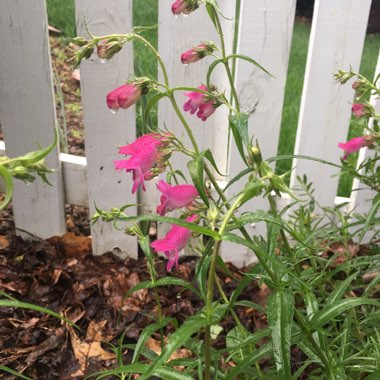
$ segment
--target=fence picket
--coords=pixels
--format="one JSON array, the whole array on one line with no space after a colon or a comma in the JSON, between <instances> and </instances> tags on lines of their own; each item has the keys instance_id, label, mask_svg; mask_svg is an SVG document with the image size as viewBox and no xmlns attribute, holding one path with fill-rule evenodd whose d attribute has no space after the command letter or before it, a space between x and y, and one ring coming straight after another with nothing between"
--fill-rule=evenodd
<instances>
[{"instance_id":1,"label":"fence picket","mask_svg":"<svg viewBox=\"0 0 380 380\"><path fill-rule=\"evenodd\" d=\"M280 129L282 108L295 12L295 0L275 0L268 2L264 0L256 1L243 0L241 12L239 47L239 52L251 57L268 70L276 79L271 78L265 73L256 67L244 61L238 61L236 82L239 99L243 110L252 113L249 120L250 135L254 135L258 141L264 158L276 155ZM231 243L223 242L223 255L225 259L232 260L239 265L243 265L253 260L252 254L246 248L235 245L231 248ZM232 178L245 168L234 143L232 141L229 168L229 177ZM267 208L267 201L256 198L242 207L241 212ZM246 226L250 235L263 233L265 226L260 223L254 226ZM230 188L229 194L240 192L247 178L245 177Z\"/></svg>"},{"instance_id":2,"label":"fence picket","mask_svg":"<svg viewBox=\"0 0 380 380\"><path fill-rule=\"evenodd\" d=\"M342 153L337 147L339 142L345 141L348 129L353 91L349 85L343 86L334 82L333 74L341 68L348 70L350 66L357 71L359 67L364 41L371 0L358 1L350 0L321 1L317 0L315 4L301 105L296 141L295 154L317 157L337 164ZM322 206L334 206L338 183L337 178L332 176L338 171L330 166L314 163L310 161L295 159L293 163L294 170L292 174L291 185L296 185L296 175L307 174L309 181L313 182L315 190L315 197Z\"/></svg>"},{"instance_id":3,"label":"fence picket","mask_svg":"<svg viewBox=\"0 0 380 380\"><path fill-rule=\"evenodd\" d=\"M6 153L11 157L22 155L39 147L51 144L54 138L55 118L55 110L46 14L45 1L41 0L32 2L23 0L0 1L0 44L1 58L0 81L0 111L6 143ZM57 170L48 176L53 186L44 185L39 179L29 186L19 181L15 181L15 189L13 199L13 208L16 227L40 238L45 238L63 233L65 229L64 196L61 171L57 148L48 156L46 161L49 167Z\"/></svg>"},{"instance_id":4,"label":"fence picket","mask_svg":"<svg viewBox=\"0 0 380 380\"><path fill-rule=\"evenodd\" d=\"M117 150L118 146L131 142L135 139L135 109L123 110L114 115L108 110L105 100L108 92L123 84L133 72L132 51L132 44L128 44L116 57L104 64L95 58L95 54L87 61L82 63L80 68L83 111L86 140L86 150L90 213L95 212L94 205L104 209L108 209L126 204L136 204L136 196L131 194L132 182L132 177L124 172L115 172L113 161L121 158ZM76 19L78 35L88 37L85 28L85 23L93 35L103 35L115 33L128 33L132 27L132 0L114 0L106 2L102 0L76 0ZM122 231L115 230L112 225L100 222L92 226L93 248L94 254L101 254L108 251L113 251L133 257L137 256L137 246L135 237L126 236ZM136 207L132 207L126 210L131 215L136 213Z\"/></svg>"},{"instance_id":5,"label":"fence picket","mask_svg":"<svg viewBox=\"0 0 380 380\"><path fill-rule=\"evenodd\" d=\"M197 87L206 82L206 75L208 66L213 58L207 57L198 62L187 65L183 65L180 60L181 54L204 41L212 41L219 45L219 39L209 19L204 4L188 16L174 17L171 11L172 0L159 0L159 48L160 54L167 68L171 87L178 86L184 86ZM195 116L184 112L185 118L189 124L200 149L212 148L221 173L226 173L228 139L227 110L221 106L205 123ZM159 110L158 126L162 129L165 125L179 138L183 137L183 142L188 148L193 149L182 125L174 111L169 100L160 101ZM221 22L225 32L226 48L231 54L234 22L221 17ZM222 91L228 88L228 79L221 69L216 68L210 81ZM181 170L189 178L187 167L188 157L174 153L172 159L175 169ZM230 19L234 17L235 3L228 0L223 0L218 2L223 13ZM184 91L179 91L174 95L181 111L184 103L188 98L183 95ZM167 230L168 226L162 226L159 222L159 235L162 236ZM162 81L162 75L158 75ZM199 27L205 25L208 27Z\"/></svg>"}]
</instances>

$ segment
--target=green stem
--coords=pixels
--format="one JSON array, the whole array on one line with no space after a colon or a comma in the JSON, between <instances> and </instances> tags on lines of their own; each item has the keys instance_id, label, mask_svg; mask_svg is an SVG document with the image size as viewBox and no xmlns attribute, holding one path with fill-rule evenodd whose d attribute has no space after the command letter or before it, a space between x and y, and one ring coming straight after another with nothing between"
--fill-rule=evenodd
<instances>
[{"instance_id":1,"label":"green stem","mask_svg":"<svg viewBox=\"0 0 380 380\"><path fill-rule=\"evenodd\" d=\"M178 117L184 126L193 146L196 153L198 154L199 152L199 148L193 134L191 129L183 115L178 106L175 99L173 94L172 93L168 96L174 109Z\"/></svg>"},{"instance_id":2,"label":"green stem","mask_svg":"<svg viewBox=\"0 0 380 380\"><path fill-rule=\"evenodd\" d=\"M218 12L213 8L214 17L216 26L216 30L220 38L221 49L223 60L224 58L223 64L225 68L230 85L232 95L235 101L235 105L236 107L237 113L240 113L240 107L238 98L237 93L235 87L234 81L228 62L228 60L226 60L226 52L224 38L223 29L222 29L219 17Z\"/></svg>"}]
</instances>

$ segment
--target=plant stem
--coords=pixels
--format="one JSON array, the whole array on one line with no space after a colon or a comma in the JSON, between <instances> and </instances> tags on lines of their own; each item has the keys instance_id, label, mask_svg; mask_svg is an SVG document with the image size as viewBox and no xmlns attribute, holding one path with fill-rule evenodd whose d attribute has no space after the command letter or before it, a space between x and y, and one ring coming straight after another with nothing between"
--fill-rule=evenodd
<instances>
[{"instance_id":1,"label":"plant stem","mask_svg":"<svg viewBox=\"0 0 380 380\"><path fill-rule=\"evenodd\" d=\"M237 93L235 87L234 80L227 60L226 59L226 51L225 47L224 36L219 17L218 12L213 8L214 17L216 26L216 30L220 38L222 56L224 60L223 62L227 75L230 85L232 95L235 101L235 105L238 115L240 112L240 107L238 98Z\"/></svg>"},{"instance_id":2,"label":"plant stem","mask_svg":"<svg viewBox=\"0 0 380 380\"><path fill-rule=\"evenodd\" d=\"M190 139L194 149L197 154L199 154L199 148L193 134L191 129L183 115L177 104L173 94L172 93L168 96L174 109L178 117L182 123L185 128L188 135Z\"/></svg>"}]
</instances>

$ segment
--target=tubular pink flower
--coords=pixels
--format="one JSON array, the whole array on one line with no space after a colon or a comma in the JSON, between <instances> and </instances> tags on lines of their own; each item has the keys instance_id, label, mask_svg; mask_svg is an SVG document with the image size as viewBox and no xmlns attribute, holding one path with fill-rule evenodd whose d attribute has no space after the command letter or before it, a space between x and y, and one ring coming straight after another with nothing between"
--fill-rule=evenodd
<instances>
[{"instance_id":1,"label":"tubular pink flower","mask_svg":"<svg viewBox=\"0 0 380 380\"><path fill-rule=\"evenodd\" d=\"M191 115L197 112L197 117L201 118L203 122L212 114L214 113L216 109L221 103L216 100L216 99L199 92L194 91L183 94L188 97L189 97L189 101L185 102L183 107L184 111L190 111ZM207 91L207 87L203 85L198 87L200 90Z\"/></svg>"},{"instance_id":2,"label":"tubular pink flower","mask_svg":"<svg viewBox=\"0 0 380 380\"><path fill-rule=\"evenodd\" d=\"M161 150L165 148L168 144L167 136L162 136L155 133L153 133L142 136L132 143L128 145L120 147L119 153L132 156L127 160L114 160L115 169L118 170L124 169L128 172L133 171L133 179L134 183L132 189L132 193L135 193L140 185L141 185L144 191L146 191L144 180L149 180L161 172L164 166L162 162L166 157L162 154ZM156 167L158 170L154 171Z\"/></svg>"},{"instance_id":3,"label":"tubular pink flower","mask_svg":"<svg viewBox=\"0 0 380 380\"><path fill-rule=\"evenodd\" d=\"M353 114L357 117L361 117L365 115L365 111L366 107L365 104L358 103L354 103L356 104L353 104L351 109L352 113Z\"/></svg>"},{"instance_id":4,"label":"tubular pink flower","mask_svg":"<svg viewBox=\"0 0 380 380\"><path fill-rule=\"evenodd\" d=\"M372 139L369 137L363 136L359 136L361 137L357 137L350 140L345 143L339 143L337 146L345 151L344 157L343 155L343 160L346 160L349 155L360 150L362 148L368 146L372 144Z\"/></svg>"},{"instance_id":5,"label":"tubular pink flower","mask_svg":"<svg viewBox=\"0 0 380 380\"><path fill-rule=\"evenodd\" d=\"M202 119L202 121L206 121L207 118L215 112L216 108L213 101L211 99L210 101L203 103L199 106L199 109L196 116Z\"/></svg>"},{"instance_id":6,"label":"tubular pink flower","mask_svg":"<svg viewBox=\"0 0 380 380\"><path fill-rule=\"evenodd\" d=\"M166 267L167 271L171 271L174 265L178 268L178 255L181 250L185 248L192 234L191 230L181 226L173 225L170 230L163 239L157 240L151 243L151 247L157 252L164 252L165 256L169 259ZM197 220L197 215L192 215L184 220L191 223Z\"/></svg>"},{"instance_id":7,"label":"tubular pink flower","mask_svg":"<svg viewBox=\"0 0 380 380\"><path fill-rule=\"evenodd\" d=\"M202 59L203 58L207 55L213 52L214 48L213 45L205 44L203 43L185 52L181 55L181 61L183 64L187 64L196 62Z\"/></svg>"},{"instance_id":8,"label":"tubular pink flower","mask_svg":"<svg viewBox=\"0 0 380 380\"><path fill-rule=\"evenodd\" d=\"M195 187L192 185L180 185L172 186L162 180L158 182L157 187L162 194L160 199L161 203L157 208L157 213L163 217L166 213L166 212L185 207L191 206L196 198L199 194Z\"/></svg>"},{"instance_id":9,"label":"tubular pink flower","mask_svg":"<svg viewBox=\"0 0 380 380\"><path fill-rule=\"evenodd\" d=\"M108 108L117 110L118 108L127 109L138 101L142 93L142 89L141 87L131 83L132 84L126 84L119 87L108 93L106 99Z\"/></svg>"},{"instance_id":10,"label":"tubular pink flower","mask_svg":"<svg viewBox=\"0 0 380 380\"><path fill-rule=\"evenodd\" d=\"M191 13L193 11L199 7L198 2L197 0L176 0L172 5L171 9L173 14L178 15L182 13L187 14Z\"/></svg>"},{"instance_id":11,"label":"tubular pink flower","mask_svg":"<svg viewBox=\"0 0 380 380\"><path fill-rule=\"evenodd\" d=\"M189 100L185 103L183 107L184 111L190 111L191 114L194 114L202 103L205 102L206 98L205 94L198 92L195 91L191 92L185 93L185 96L189 97ZM198 87L200 90L207 91L207 87L203 85L202 85Z\"/></svg>"}]
</instances>

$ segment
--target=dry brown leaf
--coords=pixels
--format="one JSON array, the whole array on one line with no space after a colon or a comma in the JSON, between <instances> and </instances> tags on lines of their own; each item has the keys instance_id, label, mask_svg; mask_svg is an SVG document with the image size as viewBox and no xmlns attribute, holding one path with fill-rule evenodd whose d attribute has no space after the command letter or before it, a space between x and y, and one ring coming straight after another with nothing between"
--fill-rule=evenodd
<instances>
[{"instance_id":1,"label":"dry brown leaf","mask_svg":"<svg viewBox=\"0 0 380 380\"><path fill-rule=\"evenodd\" d=\"M0 250L1 250L5 249L9 247L9 241L7 237L2 235L0 235Z\"/></svg>"},{"instance_id":2,"label":"dry brown leaf","mask_svg":"<svg viewBox=\"0 0 380 380\"><path fill-rule=\"evenodd\" d=\"M85 236L77 236L72 232L68 232L62 236L54 236L47 241L55 246L65 255L69 257L80 258L85 256L91 253L92 245L91 237Z\"/></svg>"},{"instance_id":3,"label":"dry brown leaf","mask_svg":"<svg viewBox=\"0 0 380 380\"><path fill-rule=\"evenodd\" d=\"M75 357L77 360L79 365L79 369L74 373L70 374L73 378L84 375L87 367L89 358L95 357L103 361L115 359L116 355L114 353L110 353L104 350L101 346L101 341L95 341L89 342L81 341L80 339L76 334L73 328L68 325L67 327L69 331L71 340L71 344L74 352Z\"/></svg>"}]
</instances>

